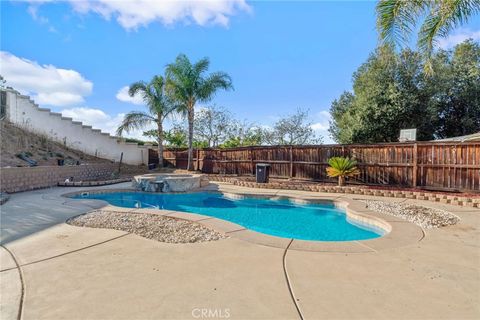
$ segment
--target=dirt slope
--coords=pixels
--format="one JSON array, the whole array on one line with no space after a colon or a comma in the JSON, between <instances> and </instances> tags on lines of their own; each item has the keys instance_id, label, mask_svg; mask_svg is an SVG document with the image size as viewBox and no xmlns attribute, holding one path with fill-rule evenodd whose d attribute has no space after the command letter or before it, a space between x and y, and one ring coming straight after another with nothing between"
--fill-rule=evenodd
<instances>
[{"instance_id":1,"label":"dirt slope","mask_svg":"<svg viewBox=\"0 0 480 320\"><path fill-rule=\"evenodd\" d=\"M66 164L74 164L78 161L83 164L88 163L95 163L110 162L109 160L97 158L69 148L60 143L50 140L45 136L34 134L5 121L0 121L0 134L1 138L0 159L0 167L7 167L30 166L27 162L19 158L18 155L23 154L36 161L39 166L57 165L57 159L64 159Z\"/></svg>"}]
</instances>

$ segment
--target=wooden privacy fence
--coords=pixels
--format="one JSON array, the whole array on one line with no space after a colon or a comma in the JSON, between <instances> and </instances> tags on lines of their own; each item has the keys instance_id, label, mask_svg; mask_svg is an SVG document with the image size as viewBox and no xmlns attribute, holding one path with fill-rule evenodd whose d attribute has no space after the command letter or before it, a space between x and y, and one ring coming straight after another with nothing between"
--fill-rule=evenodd
<instances>
[{"instance_id":1,"label":"wooden privacy fence","mask_svg":"<svg viewBox=\"0 0 480 320\"><path fill-rule=\"evenodd\" d=\"M334 181L326 176L327 160L334 156L347 156L356 158L361 174L349 182L377 185L392 185L410 187L419 187L449 190L480 191L480 142L449 142L443 143L420 142L416 143L399 143L360 145L281 146L265 146L245 147L226 149L202 149L194 150L194 168L205 173L245 175L254 175L256 163L267 163L271 165L271 177L311 180L316 181ZM169 149L164 152L165 161L176 168L187 169L187 149ZM156 151L151 149L152 157L156 155Z\"/></svg>"}]
</instances>

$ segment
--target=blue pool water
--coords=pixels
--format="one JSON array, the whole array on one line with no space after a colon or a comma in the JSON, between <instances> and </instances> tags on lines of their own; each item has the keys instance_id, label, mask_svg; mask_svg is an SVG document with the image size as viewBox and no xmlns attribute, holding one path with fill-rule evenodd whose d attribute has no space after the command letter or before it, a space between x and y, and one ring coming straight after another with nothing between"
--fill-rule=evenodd
<instances>
[{"instance_id":1,"label":"blue pool water","mask_svg":"<svg viewBox=\"0 0 480 320\"><path fill-rule=\"evenodd\" d=\"M362 240L382 237L382 232L348 221L344 210L335 207L333 203L310 204L300 205L287 200L275 200L252 198L237 199L233 200L225 197L221 194L204 192L196 193L168 194L158 194L127 192L79 195L73 198L84 198L104 200L115 206L133 208L139 207L146 208L155 208L200 214L230 221L255 231L280 237L307 240L330 241L339 241Z\"/></svg>"}]
</instances>

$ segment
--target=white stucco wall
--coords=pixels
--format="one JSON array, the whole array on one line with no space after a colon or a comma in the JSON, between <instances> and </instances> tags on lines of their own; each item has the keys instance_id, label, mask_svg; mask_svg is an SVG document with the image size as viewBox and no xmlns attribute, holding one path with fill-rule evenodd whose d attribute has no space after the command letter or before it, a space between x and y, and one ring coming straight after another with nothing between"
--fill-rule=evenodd
<instances>
[{"instance_id":1,"label":"white stucco wall","mask_svg":"<svg viewBox=\"0 0 480 320\"><path fill-rule=\"evenodd\" d=\"M99 130L75 121L58 113L51 112L50 109L40 108L27 96L21 95L12 90L7 90L7 119L11 122L29 131L41 134L45 134L52 139L65 144L69 147L97 157L118 161L120 160L121 154L123 151L123 162L131 165L146 164L148 161L148 146L140 146L135 143L126 143L122 141L118 141L116 137L111 136L107 133L103 133Z\"/></svg>"}]
</instances>

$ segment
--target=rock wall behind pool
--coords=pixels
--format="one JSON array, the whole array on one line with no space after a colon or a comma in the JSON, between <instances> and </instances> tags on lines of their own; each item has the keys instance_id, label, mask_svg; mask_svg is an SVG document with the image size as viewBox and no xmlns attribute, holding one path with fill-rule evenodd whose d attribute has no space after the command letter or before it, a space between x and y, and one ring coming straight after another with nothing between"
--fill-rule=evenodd
<instances>
[{"instance_id":1,"label":"rock wall behind pool","mask_svg":"<svg viewBox=\"0 0 480 320\"><path fill-rule=\"evenodd\" d=\"M118 164L112 163L100 163L74 166L50 166L28 167L20 167L2 168L0 171L0 191L11 193L50 187L56 186L58 182L62 182L68 178L73 177L75 181L101 179L111 179L112 172L118 171Z\"/></svg>"}]
</instances>

